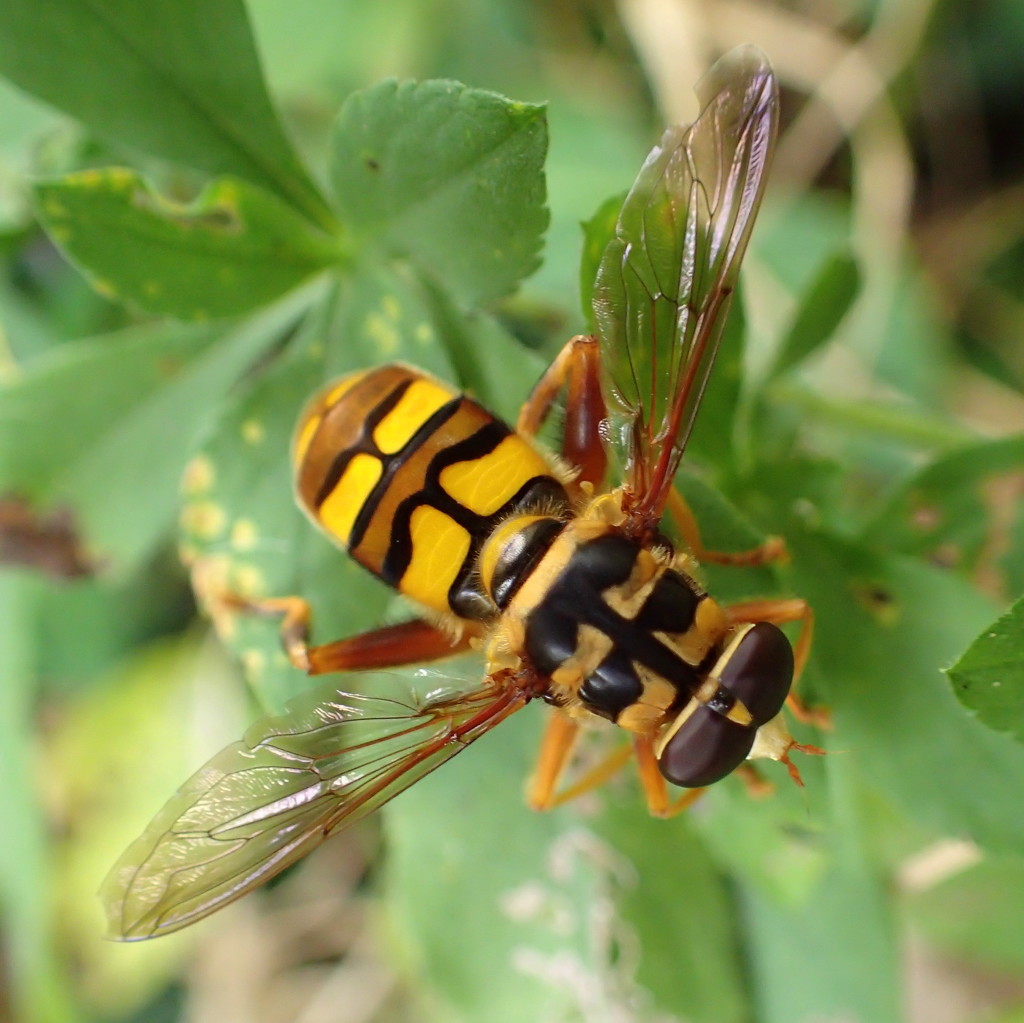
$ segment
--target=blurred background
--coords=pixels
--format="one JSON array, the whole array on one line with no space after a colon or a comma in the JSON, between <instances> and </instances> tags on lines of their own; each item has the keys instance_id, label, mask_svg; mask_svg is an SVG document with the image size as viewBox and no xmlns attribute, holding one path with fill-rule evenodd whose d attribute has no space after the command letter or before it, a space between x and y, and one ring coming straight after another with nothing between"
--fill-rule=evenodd
<instances>
[{"instance_id":1,"label":"blurred background","mask_svg":"<svg viewBox=\"0 0 1024 1023\"><path fill-rule=\"evenodd\" d=\"M441 864L393 852L423 828L440 827L442 846L472 821L439 821L433 803L409 811L329 844L293 874L191 932L138 947L105 943L94 893L108 865L174 787L254 716L239 671L198 617L170 524L135 571L108 571L76 549L66 512L47 510L45 557L33 548L40 528L4 476L39 417L58 435L65 409L5 406L0 523L0 916L0 1019L35 1021L307 1023L448 1020L722 1021L1000 1023L1024 1020L1024 847L987 859L959 828L908 822L876 793L857 797L872 826L860 870L872 877L868 887L800 902L824 868L810 853L775 913L759 908L736 879L726 829L700 834L647 821L632 792L608 811L618 822L617 840L607 845L570 818L546 882L593 909L588 971L550 946L539 960L510 940L507 960L487 954L488 928L447 935L444 918L490 896L487 862L469 862L459 907L408 898ZM386 77L449 78L547 106L550 134L547 180L551 219L541 267L498 313L524 343L548 353L582 325L579 306L580 223L629 184L664 124L695 116L694 83L721 52L750 41L768 53L783 89L783 128L765 205L744 273L752 349L784 328L824 253L847 251L859 269L859 291L834 340L784 400L815 425L815 455L859 464L846 515L868 519L885 488L961 442L1012 437L1024 426L1024 6L1017 0L556 0L546 3L517 0L247 0L269 91L309 165L323 166L331 122L346 95ZM8 385L76 340L137 324L139 317L93 291L36 224L27 184L35 178L125 158L113 145L12 86L0 81L0 383ZM1021 463L1012 453L979 497L969 581L991 612L1024 589ZM660 995L680 958L696 959L709 932L660 919L657 905L638 910L664 939L639 946L602 914L630 901L669 902L684 919L691 903L714 902L731 951L728 971L708 959L704 994L680 1007ZM874 899L886 932L867 921L831 957L869 965L816 976L814 921L852 916ZM478 777L518 801L520 764L534 733L510 728ZM506 847L535 841L528 813L492 820ZM536 893L524 886L504 895L506 916L531 920ZM659 849L668 862L657 879L641 873L628 846ZM789 835L819 827L814 803L786 793L796 812ZM621 898L574 873L575 856L597 865ZM954 543L928 549L929 564L957 567ZM558 937L560 902L543 903L544 927ZM720 812L744 814L742 790ZM707 869L714 891L687 887ZM69 403L88 402L87 376ZM779 947L774 963L751 948ZM803 1002L782 989L808 989Z\"/></svg>"}]
</instances>

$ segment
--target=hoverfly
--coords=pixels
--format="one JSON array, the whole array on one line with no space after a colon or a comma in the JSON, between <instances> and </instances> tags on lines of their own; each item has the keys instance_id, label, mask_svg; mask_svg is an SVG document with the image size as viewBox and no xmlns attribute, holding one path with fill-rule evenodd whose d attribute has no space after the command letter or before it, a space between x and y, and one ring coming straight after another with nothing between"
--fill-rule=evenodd
<instances>
[{"instance_id":1,"label":"hoverfly","mask_svg":"<svg viewBox=\"0 0 1024 1023\"><path fill-rule=\"evenodd\" d=\"M485 656L484 680L467 691L439 691L420 699L335 689L306 695L213 758L176 794L114 867L101 889L114 935L131 940L167 933L196 921L264 882L342 828L358 821L534 700L554 706L528 799L540 810L599 782L633 755L650 812L667 817L752 755L787 761L794 744L779 713L808 654L812 617L803 600L757 601L726 608L707 595L692 575L693 558L708 555L673 481L705 389L767 174L777 128L779 92L763 54L746 46L720 60L697 87L703 110L693 125L670 128L649 156L627 198L600 265L594 296L598 335L573 337L537 383L512 430L468 396L406 365L386 365L332 382L310 402L299 421L293 445L297 500L309 517L364 567L424 608L422 618L318 646L307 644L309 608L300 597L262 603L261 609L283 614L282 634L291 662L313 675L431 661L474 647ZM633 740L568 790L559 790L577 731L595 716L619 724ZM533 440L562 390L567 395L560 457L547 456ZM754 564L780 553L780 543L721 559ZM666 516L689 544L690 553L677 552L660 527ZM606 486L610 452L624 463L624 480L613 488ZM803 625L794 647L777 626L793 620ZM688 790L672 799L668 782Z\"/></svg>"}]
</instances>

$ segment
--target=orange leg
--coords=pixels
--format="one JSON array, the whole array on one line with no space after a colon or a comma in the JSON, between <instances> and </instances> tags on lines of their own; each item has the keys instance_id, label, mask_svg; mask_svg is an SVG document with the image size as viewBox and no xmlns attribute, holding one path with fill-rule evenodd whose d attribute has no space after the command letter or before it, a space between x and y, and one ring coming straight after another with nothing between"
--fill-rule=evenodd
<instances>
[{"instance_id":1,"label":"orange leg","mask_svg":"<svg viewBox=\"0 0 1024 1023\"><path fill-rule=\"evenodd\" d=\"M794 648L794 672L793 685L796 686L804 670L809 656L814 630L814 610L801 598L785 599L768 599L749 601L728 606L726 610L732 622L767 622L778 625L794 622L800 623L798 636ZM832 719L825 708L809 708L792 690L787 698L787 705L798 721L829 729Z\"/></svg>"},{"instance_id":2,"label":"orange leg","mask_svg":"<svg viewBox=\"0 0 1024 1023\"><path fill-rule=\"evenodd\" d=\"M563 801L555 791L570 759L579 730L579 724L563 713L557 710L549 716L541 743L536 767L528 785L527 802L531 809L542 811L552 809Z\"/></svg>"},{"instance_id":3,"label":"orange leg","mask_svg":"<svg viewBox=\"0 0 1024 1023\"><path fill-rule=\"evenodd\" d=\"M560 790L558 785L569 764L580 726L564 713L556 712L549 720L542 742L536 770L530 782L527 798L528 805L534 810L546 811L562 805L596 789L613 777L632 757L636 758L639 777L649 812L658 818L669 818L683 811L699 798L704 789L685 790L676 800L670 799L667 783L658 766L651 739L635 736L632 744L618 746L570 785Z\"/></svg>"},{"instance_id":4,"label":"orange leg","mask_svg":"<svg viewBox=\"0 0 1024 1023\"><path fill-rule=\"evenodd\" d=\"M536 769L528 787L527 802L531 809L543 812L558 807L599 787L616 774L634 754L630 745L619 746L578 778L572 785L560 790L558 786L570 762L580 725L561 711L556 711L549 719L542 741Z\"/></svg>"},{"instance_id":5,"label":"orange leg","mask_svg":"<svg viewBox=\"0 0 1024 1023\"><path fill-rule=\"evenodd\" d=\"M640 780L644 793L648 809L652 816L664 819L673 817L687 809L707 790L703 788L686 789L674 800L670 799L666 781L660 770L654 751L652 740L647 737L635 736L634 741L634 748Z\"/></svg>"},{"instance_id":6,"label":"orange leg","mask_svg":"<svg viewBox=\"0 0 1024 1023\"><path fill-rule=\"evenodd\" d=\"M416 619L316 646L309 646L310 606L303 598L296 596L250 600L227 593L222 599L230 606L247 612L280 617L282 643L290 661L295 667L311 675L318 675L331 672L369 670L437 660L469 649L472 637L467 633L458 639L423 620Z\"/></svg>"},{"instance_id":7,"label":"orange leg","mask_svg":"<svg viewBox=\"0 0 1024 1023\"><path fill-rule=\"evenodd\" d=\"M553 809L597 788L616 774L634 754L630 745L619 746L569 786L559 791L558 786L569 764L580 726L577 722L560 710L550 716L542 741L536 769L528 787L527 802L531 809L545 811Z\"/></svg>"},{"instance_id":8,"label":"orange leg","mask_svg":"<svg viewBox=\"0 0 1024 1023\"><path fill-rule=\"evenodd\" d=\"M534 436L546 420L563 386L567 392L561 456L580 471L576 481L596 486L603 482L607 468L607 455L599 429L607 414L600 379L600 351L597 338L578 334L566 344L535 386L519 415L516 426L517 431L528 436Z\"/></svg>"},{"instance_id":9,"label":"orange leg","mask_svg":"<svg viewBox=\"0 0 1024 1023\"><path fill-rule=\"evenodd\" d=\"M697 520L685 499L674 487L669 491L667 510L689 551L696 560L726 565L753 566L786 560L788 556L784 542L781 537L770 536L761 544L749 550L736 552L722 552L710 550L704 546Z\"/></svg>"},{"instance_id":10,"label":"orange leg","mask_svg":"<svg viewBox=\"0 0 1024 1023\"><path fill-rule=\"evenodd\" d=\"M421 620L413 620L368 631L361 634L308 648L311 675L342 671L367 670L434 661L466 651L470 648L472 636L468 632L457 638Z\"/></svg>"}]
</instances>

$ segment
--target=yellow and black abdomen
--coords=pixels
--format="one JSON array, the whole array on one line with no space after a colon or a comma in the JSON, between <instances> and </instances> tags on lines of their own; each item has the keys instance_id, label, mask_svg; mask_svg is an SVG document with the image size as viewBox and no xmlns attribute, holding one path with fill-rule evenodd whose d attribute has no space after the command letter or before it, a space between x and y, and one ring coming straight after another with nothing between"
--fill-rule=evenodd
<instances>
[{"instance_id":1,"label":"yellow and black abdomen","mask_svg":"<svg viewBox=\"0 0 1024 1023\"><path fill-rule=\"evenodd\" d=\"M316 523L370 572L430 609L472 619L487 619L497 610L481 589L475 562L481 546L497 524L515 510L538 508L548 511L568 507L567 495L548 462L529 443L471 399L423 373L403 365L388 365L333 381L311 401L299 422L293 448L298 503Z\"/></svg>"}]
</instances>

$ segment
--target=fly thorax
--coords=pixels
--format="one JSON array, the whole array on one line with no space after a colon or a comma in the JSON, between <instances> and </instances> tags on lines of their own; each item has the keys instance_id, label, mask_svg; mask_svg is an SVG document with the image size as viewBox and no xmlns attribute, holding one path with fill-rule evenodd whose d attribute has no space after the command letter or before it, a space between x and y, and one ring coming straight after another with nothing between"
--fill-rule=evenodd
<instances>
[{"instance_id":1,"label":"fly thorax","mask_svg":"<svg viewBox=\"0 0 1024 1023\"><path fill-rule=\"evenodd\" d=\"M697 585L671 568L665 551L645 548L608 523L580 517L568 523L517 591L504 619L515 621L521 630L520 646L534 669L550 678L554 698L570 710L588 711L639 732L652 733L664 720L669 709L696 686L696 667L709 643L693 643L700 648L694 664L688 663L672 643L672 637L685 637L694 626L701 603L708 600Z\"/></svg>"}]
</instances>

